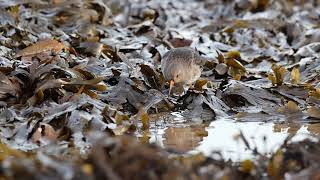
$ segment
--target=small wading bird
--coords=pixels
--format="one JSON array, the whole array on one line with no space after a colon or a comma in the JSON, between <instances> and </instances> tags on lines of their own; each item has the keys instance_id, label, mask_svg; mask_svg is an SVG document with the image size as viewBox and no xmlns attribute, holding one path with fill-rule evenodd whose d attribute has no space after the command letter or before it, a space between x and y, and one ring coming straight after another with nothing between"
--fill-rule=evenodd
<instances>
[{"instance_id":1,"label":"small wading bird","mask_svg":"<svg viewBox=\"0 0 320 180\"><path fill-rule=\"evenodd\" d=\"M171 95L171 93L172 89L175 84L182 84L182 85L186 84L190 85L198 79L201 75L201 65L203 65L205 58L200 56L198 52L191 48L187 47L180 47L182 48L178 48L172 49L165 54L161 62L161 69L165 79L169 82L170 86L169 91L169 95Z\"/></svg>"}]
</instances>

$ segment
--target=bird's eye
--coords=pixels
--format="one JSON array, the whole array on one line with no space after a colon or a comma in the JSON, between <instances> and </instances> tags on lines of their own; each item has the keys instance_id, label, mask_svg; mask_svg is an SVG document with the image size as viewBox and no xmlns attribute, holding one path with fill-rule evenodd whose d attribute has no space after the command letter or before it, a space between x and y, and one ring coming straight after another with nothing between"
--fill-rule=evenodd
<instances>
[{"instance_id":1,"label":"bird's eye","mask_svg":"<svg viewBox=\"0 0 320 180\"><path fill-rule=\"evenodd\" d=\"M179 76L179 74L177 74L176 77L177 79Z\"/></svg>"}]
</instances>

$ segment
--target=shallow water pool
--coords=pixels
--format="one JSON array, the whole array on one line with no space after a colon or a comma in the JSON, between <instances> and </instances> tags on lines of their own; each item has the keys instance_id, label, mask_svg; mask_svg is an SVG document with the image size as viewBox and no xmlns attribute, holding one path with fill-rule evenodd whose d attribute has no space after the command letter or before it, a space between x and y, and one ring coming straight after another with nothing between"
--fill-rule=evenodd
<instances>
[{"instance_id":1,"label":"shallow water pool","mask_svg":"<svg viewBox=\"0 0 320 180\"><path fill-rule=\"evenodd\" d=\"M201 152L209 156L213 156L218 155L213 152L219 152L224 159L230 159L233 161L240 161L246 159L254 159L253 149L255 149L262 154L269 154L277 150L277 148L281 146L286 138L290 135L295 135L290 141L298 141L306 138L315 139L314 137L320 133L320 124L318 123L313 124L299 123L261 122L242 122L231 119L221 118L218 120L207 123L202 123L198 124L185 121L183 117L177 113L170 114L153 122L150 132L150 142L155 143L174 152L187 153L194 153ZM250 147L250 149L246 146L244 142L240 137L240 132L242 132Z\"/></svg>"}]
</instances>

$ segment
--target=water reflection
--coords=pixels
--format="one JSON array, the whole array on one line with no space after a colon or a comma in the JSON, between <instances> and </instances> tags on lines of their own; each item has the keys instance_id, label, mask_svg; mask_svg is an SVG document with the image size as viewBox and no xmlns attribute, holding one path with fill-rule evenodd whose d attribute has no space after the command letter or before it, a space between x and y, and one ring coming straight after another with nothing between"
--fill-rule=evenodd
<instances>
[{"instance_id":1,"label":"water reflection","mask_svg":"<svg viewBox=\"0 0 320 180\"><path fill-rule=\"evenodd\" d=\"M289 135L295 135L292 141L297 141L317 135L320 133L320 123L309 124L301 123L303 122L293 121L284 123L278 122L279 123L271 122L241 122L230 119L225 119L221 118L208 124L191 125L181 119L183 118L175 116L176 120L170 122L180 122L178 123L167 123L168 127L156 128L152 134L151 142L156 142L165 148L172 149L181 152L191 152L189 153L202 152L209 156L214 152L219 151L225 159L230 159L234 161L240 161L249 158L254 158L251 150L249 150L241 140L236 140L235 136L241 131L248 141L251 147L256 147L259 153L268 154L275 151L283 142L287 137Z\"/></svg>"},{"instance_id":2,"label":"water reflection","mask_svg":"<svg viewBox=\"0 0 320 180\"><path fill-rule=\"evenodd\" d=\"M311 138L310 134L314 134L314 132L309 131L310 127L319 127L319 125L314 126L313 124L308 125L304 125L297 123L288 123L290 124L281 123L279 124L271 122L266 123L256 122L236 122L232 120L219 120L211 123L208 129L208 135L195 150L197 152L204 152L205 154L210 155L212 151L221 151L222 156L227 159L230 159L234 161L240 161L244 159L250 158L254 158L251 150L247 149L247 148L243 142L235 139L235 135L241 130L244 135L248 141L251 147L256 147L259 153L268 154L275 151L283 142L287 137L289 135L295 135L292 141L297 141L302 140L306 138Z\"/></svg>"},{"instance_id":3,"label":"water reflection","mask_svg":"<svg viewBox=\"0 0 320 180\"><path fill-rule=\"evenodd\" d=\"M206 130L207 125L203 124L199 125L194 125L187 127L170 127L166 129L164 135L163 134L164 139L163 143L164 147L168 148L173 149L180 152L186 152L195 149L203 139L203 137L207 136L209 134Z\"/></svg>"},{"instance_id":4,"label":"water reflection","mask_svg":"<svg viewBox=\"0 0 320 180\"><path fill-rule=\"evenodd\" d=\"M167 114L160 117L158 116L152 117L153 121L151 122L151 126L150 130L151 136L149 142L157 144L165 148L178 152L185 153L194 149L199 146L200 142L202 142L204 137L205 137L209 134L206 129L209 125L209 123L194 123L188 122L178 113L174 113L170 114Z\"/></svg>"},{"instance_id":5,"label":"water reflection","mask_svg":"<svg viewBox=\"0 0 320 180\"><path fill-rule=\"evenodd\" d=\"M320 134L320 123L316 123L312 124L309 124L307 128L307 129L311 134L319 136Z\"/></svg>"}]
</instances>

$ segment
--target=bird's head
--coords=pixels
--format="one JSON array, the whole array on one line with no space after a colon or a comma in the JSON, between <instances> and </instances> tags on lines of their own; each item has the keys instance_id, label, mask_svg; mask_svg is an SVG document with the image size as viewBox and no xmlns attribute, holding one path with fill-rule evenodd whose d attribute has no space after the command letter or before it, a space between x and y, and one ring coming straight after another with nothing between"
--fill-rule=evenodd
<instances>
[{"instance_id":1,"label":"bird's head","mask_svg":"<svg viewBox=\"0 0 320 180\"><path fill-rule=\"evenodd\" d=\"M170 71L169 80L170 85L169 94L171 94L171 91L174 85L179 83L183 83L185 82L185 78L186 68L180 65L176 64L175 65L171 67Z\"/></svg>"}]
</instances>

